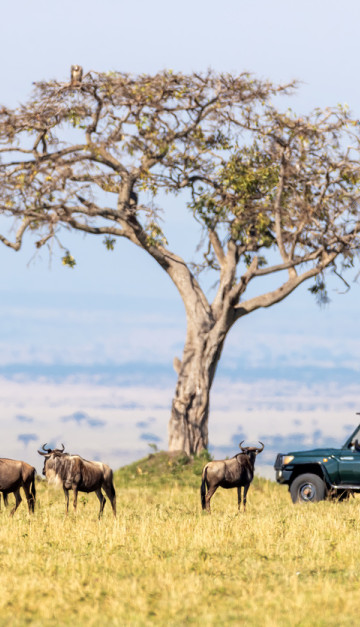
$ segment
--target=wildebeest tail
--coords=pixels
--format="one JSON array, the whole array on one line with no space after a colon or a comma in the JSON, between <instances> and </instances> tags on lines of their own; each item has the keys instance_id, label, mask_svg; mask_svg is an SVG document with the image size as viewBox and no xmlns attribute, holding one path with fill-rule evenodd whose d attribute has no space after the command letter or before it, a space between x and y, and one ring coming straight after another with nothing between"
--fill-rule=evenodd
<instances>
[{"instance_id":1,"label":"wildebeest tail","mask_svg":"<svg viewBox=\"0 0 360 627\"><path fill-rule=\"evenodd\" d=\"M113 472L111 468L107 466L106 467L106 471L105 469L104 476L105 484L107 488L107 493L108 497L113 499L116 495L113 480Z\"/></svg>"},{"instance_id":2,"label":"wildebeest tail","mask_svg":"<svg viewBox=\"0 0 360 627\"><path fill-rule=\"evenodd\" d=\"M112 481L111 481L109 486L109 490L112 498L115 498L116 495L114 485Z\"/></svg>"},{"instance_id":3,"label":"wildebeest tail","mask_svg":"<svg viewBox=\"0 0 360 627\"><path fill-rule=\"evenodd\" d=\"M202 480L200 492L201 496L201 501L202 509L206 509L206 504L205 500L206 492L206 480L207 470L207 466L205 466L205 467L202 474Z\"/></svg>"},{"instance_id":4,"label":"wildebeest tail","mask_svg":"<svg viewBox=\"0 0 360 627\"><path fill-rule=\"evenodd\" d=\"M106 472L105 481L103 485L106 494L110 500L111 503L114 516L116 516L116 494L113 481L113 474L112 470L108 467Z\"/></svg>"}]
</instances>

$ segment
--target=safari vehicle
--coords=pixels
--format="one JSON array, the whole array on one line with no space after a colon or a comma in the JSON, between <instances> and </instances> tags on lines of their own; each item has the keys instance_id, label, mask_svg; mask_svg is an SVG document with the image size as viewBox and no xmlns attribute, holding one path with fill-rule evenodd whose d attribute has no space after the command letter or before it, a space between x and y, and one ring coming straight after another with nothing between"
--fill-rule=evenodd
<instances>
[{"instance_id":1,"label":"safari vehicle","mask_svg":"<svg viewBox=\"0 0 360 627\"><path fill-rule=\"evenodd\" d=\"M288 485L293 503L300 502L304 503L321 501L326 498L335 498L342 500L348 497L351 493L360 492L360 424L341 448L322 448L304 451L298 451L277 455L274 467L276 474L276 481L281 484Z\"/></svg>"}]
</instances>

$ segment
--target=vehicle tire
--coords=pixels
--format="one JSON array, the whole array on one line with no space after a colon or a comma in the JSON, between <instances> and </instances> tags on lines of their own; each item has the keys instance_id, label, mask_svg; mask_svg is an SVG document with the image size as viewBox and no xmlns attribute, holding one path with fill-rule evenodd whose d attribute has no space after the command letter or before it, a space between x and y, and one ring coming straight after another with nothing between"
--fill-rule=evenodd
<instances>
[{"instance_id":1,"label":"vehicle tire","mask_svg":"<svg viewBox=\"0 0 360 627\"><path fill-rule=\"evenodd\" d=\"M298 476L292 483L290 487L290 492L293 503L311 503L324 500L326 493L326 487L324 481L317 475L311 473L307 473Z\"/></svg>"}]
</instances>

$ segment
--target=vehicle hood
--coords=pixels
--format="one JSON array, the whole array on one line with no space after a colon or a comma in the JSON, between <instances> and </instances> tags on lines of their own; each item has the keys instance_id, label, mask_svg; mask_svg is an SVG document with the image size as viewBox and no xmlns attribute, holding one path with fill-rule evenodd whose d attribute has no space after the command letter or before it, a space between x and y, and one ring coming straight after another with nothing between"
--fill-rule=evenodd
<instances>
[{"instance_id":1,"label":"vehicle hood","mask_svg":"<svg viewBox=\"0 0 360 627\"><path fill-rule=\"evenodd\" d=\"M297 458L316 457L328 457L334 455L345 455L349 454L350 456L353 452L351 450L342 448L317 448L319 449L314 449L302 451L293 451L286 454L288 455L292 455Z\"/></svg>"}]
</instances>

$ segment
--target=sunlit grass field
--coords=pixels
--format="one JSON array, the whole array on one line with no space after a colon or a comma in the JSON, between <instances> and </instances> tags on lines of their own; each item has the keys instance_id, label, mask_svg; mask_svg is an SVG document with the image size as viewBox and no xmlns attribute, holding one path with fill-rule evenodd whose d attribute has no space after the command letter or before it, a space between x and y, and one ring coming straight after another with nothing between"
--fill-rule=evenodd
<instances>
[{"instance_id":1,"label":"sunlit grass field","mask_svg":"<svg viewBox=\"0 0 360 627\"><path fill-rule=\"evenodd\" d=\"M267 480L255 479L249 491L247 512L238 514L236 490L218 490L212 500L212 515L201 512L199 492L202 459L190 464L159 454L116 472L118 518L114 520L108 501L102 521L98 521L98 500L94 494L80 496L77 515L65 516L63 493L47 486L44 482L37 482L38 497L35 515L30 518L24 501L12 519L2 507L0 514L0 625L212 625L241 624L261 626L356 625L360 620L360 558L359 554L360 514L360 498L341 503L327 502L306 506L292 504L287 489Z\"/></svg>"}]
</instances>

